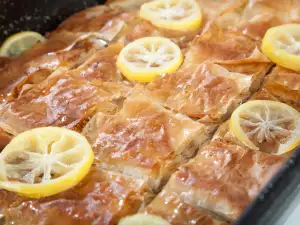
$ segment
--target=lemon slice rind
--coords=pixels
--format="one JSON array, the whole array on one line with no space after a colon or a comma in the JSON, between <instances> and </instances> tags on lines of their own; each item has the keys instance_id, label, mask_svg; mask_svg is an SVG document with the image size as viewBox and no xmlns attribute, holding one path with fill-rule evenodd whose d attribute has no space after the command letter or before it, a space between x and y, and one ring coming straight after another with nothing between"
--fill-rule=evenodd
<instances>
[{"instance_id":1,"label":"lemon slice rind","mask_svg":"<svg viewBox=\"0 0 300 225\"><path fill-rule=\"evenodd\" d=\"M42 35L36 32L28 31L23 31L25 32L20 32L9 37L2 45L0 51L0 56L7 57L20 55L21 53L29 49L36 43L39 41L44 41L45 39Z\"/></svg>"},{"instance_id":2,"label":"lemon slice rind","mask_svg":"<svg viewBox=\"0 0 300 225\"><path fill-rule=\"evenodd\" d=\"M142 18L151 22L158 27L172 30L183 31L187 31L194 30L198 29L201 25L202 21L202 16L201 9L198 3L194 0L156 0L146 3L141 6L139 16ZM191 12L185 12L184 7L188 5L189 3ZM179 19L175 19L171 17L183 17ZM172 3L176 3L172 6L171 5ZM183 16L184 13L187 16Z\"/></svg>"},{"instance_id":3,"label":"lemon slice rind","mask_svg":"<svg viewBox=\"0 0 300 225\"><path fill-rule=\"evenodd\" d=\"M297 71L300 71L300 42L295 40L293 36L295 32L299 32L298 36L300 36L300 24L286 24L279 26L270 28L266 33L263 39L262 44L262 51L270 60L279 65L283 67ZM297 48L299 52L299 56L298 56L287 51L290 46L280 41L280 37L285 37L285 39L290 39L291 42L293 42L294 48Z\"/></svg>"},{"instance_id":4,"label":"lemon slice rind","mask_svg":"<svg viewBox=\"0 0 300 225\"><path fill-rule=\"evenodd\" d=\"M25 163L21 164L10 164L4 161L8 159L12 161L15 156L23 154L28 150L27 147L34 146L38 149L42 149L44 145L47 149L49 145L53 146L50 153L40 154L41 152L33 151L27 161L25 161L29 167L34 167L29 164L33 162L31 155L37 156L42 158L36 158L40 161L35 163L35 169L44 166L43 162L49 158L49 160L56 159L58 163L51 161L53 168L50 167L50 171L54 173L59 170L57 165L64 165L66 172L60 169L60 177L50 178L47 180L43 178L40 183L27 183L23 180L11 181L9 171L2 172L0 178L0 187L9 191L15 192L22 196L33 198L38 198L50 196L64 191L78 184L87 174L93 162L94 156L92 149L85 137L78 133L64 128L50 127L44 127L27 131L16 136L5 148L0 155L0 168L8 170L9 167L14 166L20 166L18 173L25 172L20 168L25 165ZM45 137L49 136L48 141L56 135L56 142L41 143L46 140ZM16 146L24 146L26 150L17 150ZM24 177L33 172L34 169L28 173ZM57 140L58 135L62 136ZM68 148L65 152L63 148ZM75 141L76 145L72 147ZM60 161L61 158L65 161ZM42 134L43 138L39 135Z\"/></svg>"},{"instance_id":5,"label":"lemon slice rind","mask_svg":"<svg viewBox=\"0 0 300 225\"><path fill-rule=\"evenodd\" d=\"M180 66L183 60L183 56L181 51L179 47L169 39L161 37L146 37L137 40L127 45L120 53L117 60L117 65L120 71L128 80L140 82L150 82L158 76L167 73L172 73L176 71ZM133 57L135 59L128 59ZM152 66L155 64L157 66Z\"/></svg>"},{"instance_id":6,"label":"lemon slice rind","mask_svg":"<svg viewBox=\"0 0 300 225\"><path fill-rule=\"evenodd\" d=\"M292 150L300 144L300 115L298 111L287 105L283 103L274 101L264 100L252 100L241 105L233 112L229 124L229 128L232 133L249 148L255 150L259 150L259 148L249 139L247 135L244 131L241 125L240 121L240 117L241 113L245 113L250 112L252 107L261 106L266 107L264 106L271 107L274 111L274 109L278 109L283 110L293 118L295 123L295 128L290 139L286 143L280 144L278 150L276 154L280 155L288 152Z\"/></svg>"}]
</instances>

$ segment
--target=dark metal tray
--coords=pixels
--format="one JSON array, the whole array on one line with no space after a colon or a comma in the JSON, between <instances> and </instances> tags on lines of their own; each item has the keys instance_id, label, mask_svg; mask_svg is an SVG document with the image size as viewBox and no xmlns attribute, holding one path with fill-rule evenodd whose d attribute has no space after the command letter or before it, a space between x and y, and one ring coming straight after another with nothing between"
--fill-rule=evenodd
<instances>
[{"instance_id":1,"label":"dark metal tray","mask_svg":"<svg viewBox=\"0 0 300 225\"><path fill-rule=\"evenodd\" d=\"M87 7L106 2L103 0L0 0L0 43L9 35L16 32L26 30L34 30L43 33L53 30L57 25L67 17ZM294 207L296 196L300 194L300 145L285 165L264 189L258 197L248 208L235 225L283 225L285 219L291 211L290 208Z\"/></svg>"}]
</instances>

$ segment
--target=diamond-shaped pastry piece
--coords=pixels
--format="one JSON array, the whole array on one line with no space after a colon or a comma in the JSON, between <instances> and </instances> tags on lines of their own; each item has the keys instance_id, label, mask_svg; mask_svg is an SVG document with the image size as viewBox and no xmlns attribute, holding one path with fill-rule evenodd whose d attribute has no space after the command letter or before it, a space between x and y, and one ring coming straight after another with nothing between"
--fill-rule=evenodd
<instances>
[{"instance_id":1,"label":"diamond-shaped pastry piece","mask_svg":"<svg viewBox=\"0 0 300 225\"><path fill-rule=\"evenodd\" d=\"M114 115L107 115L99 113L93 117L83 130L83 135L85 135L93 147L95 154L95 164L102 168L116 171L144 180L148 182L153 191L157 191L163 183L164 184L170 175L176 168L181 163L194 156L199 146L209 137L203 124L196 122L185 116L177 114L165 109L151 99L139 94L134 94L124 101L122 109Z\"/></svg>"},{"instance_id":2,"label":"diamond-shaped pastry piece","mask_svg":"<svg viewBox=\"0 0 300 225\"><path fill-rule=\"evenodd\" d=\"M278 170L284 162L285 158L257 151L248 150L242 147L217 140L212 142L204 147L193 160L181 167L179 171L172 176L167 185L169 190L178 194L183 201L190 204L195 207L200 207L217 214L228 220L233 221L237 219L251 202L255 198L270 179Z\"/></svg>"}]
</instances>

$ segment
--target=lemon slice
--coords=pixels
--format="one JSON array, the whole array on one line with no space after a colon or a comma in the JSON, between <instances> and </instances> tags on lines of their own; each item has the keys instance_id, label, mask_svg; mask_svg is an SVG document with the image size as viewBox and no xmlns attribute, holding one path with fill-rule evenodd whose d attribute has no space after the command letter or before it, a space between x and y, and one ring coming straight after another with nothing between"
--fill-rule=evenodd
<instances>
[{"instance_id":1,"label":"lemon slice","mask_svg":"<svg viewBox=\"0 0 300 225\"><path fill-rule=\"evenodd\" d=\"M300 71L300 24L287 24L271 28L267 31L263 39L262 46L262 52L271 60L277 64L283 67L297 71Z\"/></svg>"},{"instance_id":2,"label":"lemon slice","mask_svg":"<svg viewBox=\"0 0 300 225\"><path fill-rule=\"evenodd\" d=\"M21 32L13 35L8 38L3 44L1 47L0 52L0 56L10 57L19 55L25 51L29 49L35 44L38 42L42 42L46 39L40 34L35 32L29 31L24 31L26 32Z\"/></svg>"},{"instance_id":3,"label":"lemon slice","mask_svg":"<svg viewBox=\"0 0 300 225\"><path fill-rule=\"evenodd\" d=\"M118 225L170 225L170 223L169 223L160 217L148 214L135 214L135 215L124 217L126 218L121 219Z\"/></svg>"},{"instance_id":4,"label":"lemon slice","mask_svg":"<svg viewBox=\"0 0 300 225\"><path fill-rule=\"evenodd\" d=\"M78 133L64 128L49 127L38 128L27 131L16 136L5 148L0 154L0 187L9 191L15 192L23 196L34 198L40 198L56 194L66 190L72 187L85 177L89 170L93 162L94 155L91 147L85 137Z\"/></svg>"},{"instance_id":5,"label":"lemon slice","mask_svg":"<svg viewBox=\"0 0 300 225\"><path fill-rule=\"evenodd\" d=\"M230 120L230 131L241 141L247 146L252 149L257 150L261 149L265 150L269 148L273 154L282 154L290 151L300 144L300 113L286 104L274 101L262 100L253 100L239 106L233 113Z\"/></svg>"},{"instance_id":6,"label":"lemon slice","mask_svg":"<svg viewBox=\"0 0 300 225\"><path fill-rule=\"evenodd\" d=\"M198 3L194 0L156 0L143 4L140 9L140 17L147 20L151 21L155 25L159 27L174 30L184 31L191 30L195 30L201 26L202 19L202 15L200 7Z\"/></svg>"},{"instance_id":7,"label":"lemon slice","mask_svg":"<svg viewBox=\"0 0 300 225\"><path fill-rule=\"evenodd\" d=\"M183 56L181 51L179 47L169 39L161 37L145 37L137 40L127 45L120 53L117 61L117 65L122 74L128 79L132 81L143 82L148 82L152 81L155 77L162 74L175 72L179 67L183 60Z\"/></svg>"}]
</instances>

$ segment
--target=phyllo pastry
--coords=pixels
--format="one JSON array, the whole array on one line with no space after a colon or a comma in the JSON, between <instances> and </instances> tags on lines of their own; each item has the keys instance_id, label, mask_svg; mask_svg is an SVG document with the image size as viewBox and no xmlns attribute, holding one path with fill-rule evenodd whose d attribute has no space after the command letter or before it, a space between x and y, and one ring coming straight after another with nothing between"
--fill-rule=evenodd
<instances>
[{"instance_id":1,"label":"phyllo pastry","mask_svg":"<svg viewBox=\"0 0 300 225\"><path fill-rule=\"evenodd\" d=\"M134 94L124 101L122 109L117 113L113 115L106 115L102 113L96 114L86 126L83 131L83 135L87 137L93 148L95 153L95 164L99 167L106 169L120 172L148 182L150 187L153 191L157 191L166 181L179 164L194 156L199 146L209 137L205 130L205 126L183 115L174 113L165 109L151 99L139 94Z\"/></svg>"},{"instance_id":2,"label":"phyllo pastry","mask_svg":"<svg viewBox=\"0 0 300 225\"><path fill-rule=\"evenodd\" d=\"M19 79L21 79L28 73L30 73L29 69L31 65L30 66L30 62L37 60L41 56L45 55L51 52L55 52L61 50L65 48L77 39L78 36L67 32L62 32L52 37L46 41L35 44L30 50L24 52L21 56L13 58L1 58L3 60L0 69L0 75L2 81L0 85L0 90L1 98L5 97L5 89L11 89L17 83ZM6 60L4 64L4 59Z\"/></svg>"},{"instance_id":3,"label":"phyllo pastry","mask_svg":"<svg viewBox=\"0 0 300 225\"><path fill-rule=\"evenodd\" d=\"M177 72L159 77L145 86L145 94L150 96L166 107L194 118L200 119L201 122L210 123L219 123L227 117L238 104L248 98L253 91L257 90L263 78L270 68L271 65L269 61L259 50L259 43L252 40L244 36L240 36L217 28L212 28L193 40L188 47L183 64Z\"/></svg>"},{"instance_id":4,"label":"phyllo pastry","mask_svg":"<svg viewBox=\"0 0 300 225\"><path fill-rule=\"evenodd\" d=\"M191 29L185 29L188 23L184 24L182 29L172 30L169 22L165 27L157 26L155 22L157 18L158 14L153 15L153 19L146 19L142 16L146 14L142 12L143 6L151 1L142 0L136 1L128 1L118 0L116 1L108 1L105 6L98 6L89 8L70 17L66 20L53 32L50 35L56 34L57 32L66 31L77 33L83 33L96 32L100 34L102 38L108 41L118 41L126 44L143 37L156 36L160 36L167 37L171 39L183 48L198 34L200 33L202 28L207 26L220 14L229 8L236 7L241 4L240 1L222 1L222 4L215 2L209 2L201 0L198 1L194 0L183 0L173 1L170 9L164 8L156 9L156 13L161 12L162 15L170 15L169 20L176 20L182 16L178 11L180 4L185 5L185 10L188 10L188 5L193 1L200 9L199 24ZM165 12L162 10L168 10Z\"/></svg>"},{"instance_id":5,"label":"phyllo pastry","mask_svg":"<svg viewBox=\"0 0 300 225\"><path fill-rule=\"evenodd\" d=\"M12 136L7 133L2 129L0 127L0 151L11 141L12 137Z\"/></svg>"},{"instance_id":6,"label":"phyllo pastry","mask_svg":"<svg viewBox=\"0 0 300 225\"><path fill-rule=\"evenodd\" d=\"M230 8L223 13L217 18L215 23L220 27L235 31L248 36L252 38L257 40L262 39L265 33L269 28L283 24L292 23L300 23L300 2L297 0L293 0L285 1L284 3L280 0L241 0L242 6L234 6Z\"/></svg>"},{"instance_id":7,"label":"phyllo pastry","mask_svg":"<svg viewBox=\"0 0 300 225\"><path fill-rule=\"evenodd\" d=\"M279 66L276 66L268 76L267 75L266 81L263 86L263 89L273 96L279 100L288 104L292 106L299 111L300 111L300 73L299 73L295 71L283 68Z\"/></svg>"},{"instance_id":8,"label":"phyllo pastry","mask_svg":"<svg viewBox=\"0 0 300 225\"><path fill-rule=\"evenodd\" d=\"M51 74L55 72L57 73L75 68L81 64L90 56L98 50L103 48L106 44L97 34L88 34L86 35L81 35L71 43L64 48L56 51L48 52L25 62L12 61L6 68L0 70L0 75L4 81L0 93L4 100L8 101L12 98L16 98L20 93L22 88L25 83L29 83L33 84L41 82ZM31 54L34 49L32 49L21 58ZM48 44L51 45L50 39Z\"/></svg>"},{"instance_id":9,"label":"phyllo pastry","mask_svg":"<svg viewBox=\"0 0 300 225\"><path fill-rule=\"evenodd\" d=\"M54 73L41 82L35 84L31 82L23 84L17 97L7 102L3 103L0 107L1 120L0 125L5 131L14 135L32 128L44 126L61 126L73 129L81 130L85 123L85 119L89 118L99 110L106 113L114 113L122 102L131 92L131 86L127 81L123 81L121 76L116 70L115 60L122 46L117 44L107 47L96 53L78 68L70 71L59 73Z\"/></svg>"},{"instance_id":10,"label":"phyllo pastry","mask_svg":"<svg viewBox=\"0 0 300 225\"><path fill-rule=\"evenodd\" d=\"M250 100L237 108L237 112L233 112L230 119L221 125L218 129L213 138L247 147L253 150L257 150L273 154L283 155L289 157L292 152L300 143L300 108L298 103L300 99L299 90L299 74L293 71L276 66L273 70L267 77L261 90L255 93Z\"/></svg>"},{"instance_id":11,"label":"phyllo pastry","mask_svg":"<svg viewBox=\"0 0 300 225\"><path fill-rule=\"evenodd\" d=\"M59 32L64 31L68 31L74 33L100 32L100 31L106 23L110 21L114 16L118 15L124 11L118 8L114 8L102 5L98 5L90 8L88 8L73 15L68 18L59 25L57 29L47 35L51 36Z\"/></svg>"},{"instance_id":12,"label":"phyllo pastry","mask_svg":"<svg viewBox=\"0 0 300 225\"><path fill-rule=\"evenodd\" d=\"M147 213L157 215L163 218L173 225L227 225L228 223L218 218L210 212L202 208L194 206L185 202L180 196L180 193L174 192L171 187L169 190L169 185L166 185L164 188L148 206L143 211Z\"/></svg>"},{"instance_id":13,"label":"phyllo pastry","mask_svg":"<svg viewBox=\"0 0 300 225\"><path fill-rule=\"evenodd\" d=\"M147 187L143 182L117 173L104 171L93 168L85 178L76 186L64 192L50 197L38 199L32 199L19 196L11 192L0 190L0 194L1 200L0 205L5 222L4 224L15 224L30 225L34 224L47 225L53 224L58 225L89 224L109 225L116 224L120 218L137 212L147 198L146 191Z\"/></svg>"},{"instance_id":14,"label":"phyllo pastry","mask_svg":"<svg viewBox=\"0 0 300 225\"><path fill-rule=\"evenodd\" d=\"M20 97L2 105L0 110L1 118L0 126L7 132L14 135L19 133L36 127L49 126L63 126L69 128L75 128L86 117L92 116L90 113L95 113L98 107L102 108L107 111L114 110L116 106L108 100L112 98L110 93L81 79L75 79L72 77L65 75L55 75L46 80Z\"/></svg>"},{"instance_id":15,"label":"phyllo pastry","mask_svg":"<svg viewBox=\"0 0 300 225\"><path fill-rule=\"evenodd\" d=\"M181 200L197 208L203 208L218 215L227 220L234 221L240 216L245 209L258 194L271 178L279 169L284 161L284 157L276 156L257 151L253 151L239 146L219 141L213 141L204 147L197 155L197 156L188 163L182 166L170 179L167 186L169 192L174 192L179 195Z\"/></svg>"}]
</instances>

